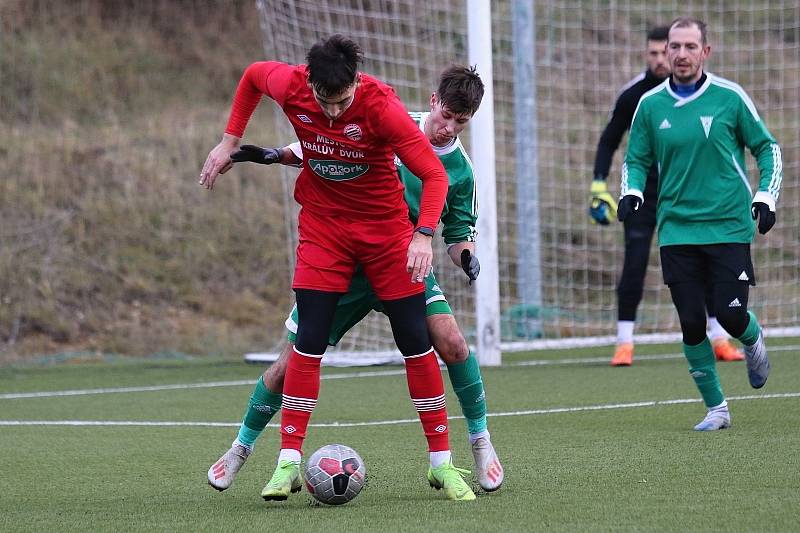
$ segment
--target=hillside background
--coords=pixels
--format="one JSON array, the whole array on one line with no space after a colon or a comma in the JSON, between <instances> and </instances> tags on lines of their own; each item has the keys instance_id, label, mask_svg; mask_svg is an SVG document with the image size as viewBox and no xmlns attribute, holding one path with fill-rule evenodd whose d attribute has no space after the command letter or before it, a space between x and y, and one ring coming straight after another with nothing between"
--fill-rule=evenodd
<instances>
[{"instance_id":1,"label":"hillside background","mask_svg":"<svg viewBox=\"0 0 800 533\"><path fill-rule=\"evenodd\" d=\"M196 183L205 156L221 137L235 85L245 65L265 57L253 0L224 2L160 1L131 2L78 0L65 2L6 0L0 3L0 274L0 364L32 355L69 352L143 354L166 352L234 355L267 345L266 329L278 329L290 302L281 184L270 168L250 166L227 174L210 193ZM277 142L272 131L271 104L261 105L248 130L248 139L266 144Z\"/></svg>"}]
</instances>

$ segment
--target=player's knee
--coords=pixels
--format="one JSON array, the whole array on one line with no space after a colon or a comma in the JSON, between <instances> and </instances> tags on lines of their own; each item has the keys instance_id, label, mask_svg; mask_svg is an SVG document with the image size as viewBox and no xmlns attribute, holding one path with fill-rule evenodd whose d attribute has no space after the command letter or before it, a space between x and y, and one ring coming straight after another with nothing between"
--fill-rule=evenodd
<instances>
[{"instance_id":1,"label":"player's knee","mask_svg":"<svg viewBox=\"0 0 800 533\"><path fill-rule=\"evenodd\" d=\"M435 339L434 343L434 347L436 351L445 363L450 364L458 363L466 361L469 356L469 348L463 336L458 332L449 332L445 336Z\"/></svg>"},{"instance_id":2,"label":"player's knee","mask_svg":"<svg viewBox=\"0 0 800 533\"><path fill-rule=\"evenodd\" d=\"M431 348L431 344L425 317L425 300L424 293L418 294L396 300L383 301L384 310L389 318L395 342L398 348L404 356L418 355L427 351Z\"/></svg>"},{"instance_id":3,"label":"player's knee","mask_svg":"<svg viewBox=\"0 0 800 533\"><path fill-rule=\"evenodd\" d=\"M327 348L329 332L328 328L322 327L317 323L311 321L307 321L298 326L298 330L296 340L296 344L297 350L304 353L318 355L324 353Z\"/></svg>"},{"instance_id":4,"label":"player's knee","mask_svg":"<svg viewBox=\"0 0 800 533\"><path fill-rule=\"evenodd\" d=\"M747 310L743 307L725 308L717 310L716 317L719 323L728 333L734 337L739 337L744 333L749 321Z\"/></svg>"},{"instance_id":5,"label":"player's knee","mask_svg":"<svg viewBox=\"0 0 800 533\"><path fill-rule=\"evenodd\" d=\"M430 340L424 320L410 321L405 321L400 324L393 324L393 333L396 345L400 351L404 356L417 355L428 351L431 347Z\"/></svg>"},{"instance_id":6,"label":"player's knee","mask_svg":"<svg viewBox=\"0 0 800 533\"><path fill-rule=\"evenodd\" d=\"M699 313L679 312L679 317L683 338L683 342L688 345L696 345L703 341L706 336L706 318L704 313Z\"/></svg>"}]
</instances>

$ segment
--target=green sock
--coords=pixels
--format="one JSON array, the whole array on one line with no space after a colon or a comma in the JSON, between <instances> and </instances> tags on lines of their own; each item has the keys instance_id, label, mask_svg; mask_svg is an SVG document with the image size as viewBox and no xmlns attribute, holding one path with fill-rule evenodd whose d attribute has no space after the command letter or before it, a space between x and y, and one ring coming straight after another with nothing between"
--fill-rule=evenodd
<instances>
[{"instance_id":1,"label":"green sock","mask_svg":"<svg viewBox=\"0 0 800 533\"><path fill-rule=\"evenodd\" d=\"M697 386L705 403L708 408L714 407L719 405L724 401L724 397L716 369L716 363L714 353L709 339L706 337L701 343L695 346L683 344L683 349L685 356L689 363L689 371Z\"/></svg>"},{"instance_id":2,"label":"green sock","mask_svg":"<svg viewBox=\"0 0 800 533\"><path fill-rule=\"evenodd\" d=\"M467 421L468 432L472 434L483 432L487 430L486 407L486 400L479 366L476 358L470 349L468 360L461 362L447 365L449 377L462 409L463 414Z\"/></svg>"},{"instance_id":3,"label":"green sock","mask_svg":"<svg viewBox=\"0 0 800 533\"><path fill-rule=\"evenodd\" d=\"M757 318L752 311L748 311L749 321L745 330L742 335L738 338L744 345L749 346L755 344L761 331L760 325L758 323Z\"/></svg>"},{"instance_id":4,"label":"green sock","mask_svg":"<svg viewBox=\"0 0 800 533\"><path fill-rule=\"evenodd\" d=\"M249 447L253 447L256 440L271 419L281 408L282 394L275 393L266 388L262 375L258 380L255 386L248 405L237 439L241 443Z\"/></svg>"}]
</instances>

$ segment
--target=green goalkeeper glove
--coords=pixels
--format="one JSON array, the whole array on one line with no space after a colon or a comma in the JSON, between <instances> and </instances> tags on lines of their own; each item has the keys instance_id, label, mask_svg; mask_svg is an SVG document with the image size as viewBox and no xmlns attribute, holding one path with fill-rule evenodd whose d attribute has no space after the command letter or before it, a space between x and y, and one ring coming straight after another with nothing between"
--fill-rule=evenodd
<instances>
[{"instance_id":1,"label":"green goalkeeper glove","mask_svg":"<svg viewBox=\"0 0 800 533\"><path fill-rule=\"evenodd\" d=\"M617 205L613 197L608 191L606 181L602 179L593 179L591 186L591 197L589 213L593 224L607 225L617 218Z\"/></svg>"}]
</instances>

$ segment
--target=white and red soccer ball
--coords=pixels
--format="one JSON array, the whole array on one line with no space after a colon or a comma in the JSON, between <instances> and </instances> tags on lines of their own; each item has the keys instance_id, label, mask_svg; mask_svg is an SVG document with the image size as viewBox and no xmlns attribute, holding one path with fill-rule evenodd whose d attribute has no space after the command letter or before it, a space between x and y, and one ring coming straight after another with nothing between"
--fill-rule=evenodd
<instances>
[{"instance_id":1,"label":"white and red soccer ball","mask_svg":"<svg viewBox=\"0 0 800 533\"><path fill-rule=\"evenodd\" d=\"M346 503L354 498L360 492L364 485L366 474L364 462L355 450L347 446L339 444L329 444L319 449L313 453L306 463L304 477L307 490L314 498L323 503L331 505L338 505Z\"/></svg>"}]
</instances>

